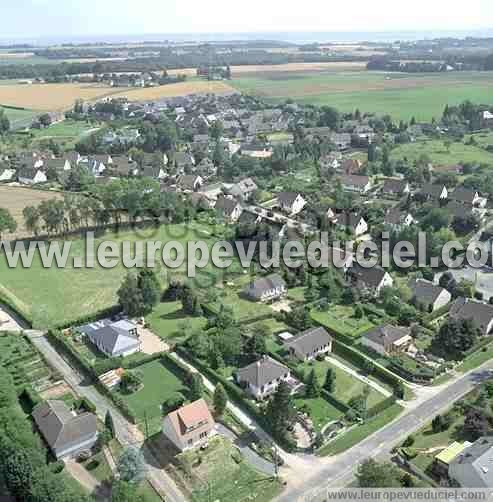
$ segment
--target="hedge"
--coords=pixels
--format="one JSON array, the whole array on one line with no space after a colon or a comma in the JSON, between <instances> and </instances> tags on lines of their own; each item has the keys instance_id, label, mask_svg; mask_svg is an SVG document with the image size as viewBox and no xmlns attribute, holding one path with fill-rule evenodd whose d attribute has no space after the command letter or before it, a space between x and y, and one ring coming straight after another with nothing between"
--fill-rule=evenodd
<instances>
[{"instance_id":1,"label":"hedge","mask_svg":"<svg viewBox=\"0 0 493 502\"><path fill-rule=\"evenodd\" d=\"M29 406L31 411L37 404L42 402L43 400L37 391L30 385L26 385L19 394L19 398L25 400Z\"/></svg>"},{"instance_id":2,"label":"hedge","mask_svg":"<svg viewBox=\"0 0 493 502\"><path fill-rule=\"evenodd\" d=\"M395 403L397 399L395 395L393 395L388 397L384 400L376 404L371 408L367 411L366 416L368 419L373 417L384 411Z\"/></svg>"},{"instance_id":3,"label":"hedge","mask_svg":"<svg viewBox=\"0 0 493 502\"><path fill-rule=\"evenodd\" d=\"M226 391L229 397L246 412L252 416L269 434L273 436L286 451L291 452L295 451L296 445L284 437L280 437L274 434L271 425L257 407L249 401L243 390L235 384L213 370L199 359L193 357L185 350L181 347L177 345L176 351L182 358L188 361L215 384L221 383Z\"/></svg>"},{"instance_id":4,"label":"hedge","mask_svg":"<svg viewBox=\"0 0 493 502\"><path fill-rule=\"evenodd\" d=\"M122 368L130 370L137 368L142 365L147 364L156 360L164 358L165 354L164 352L159 352L161 353L156 353L145 356L135 361L126 361L122 358L117 360Z\"/></svg>"},{"instance_id":5,"label":"hedge","mask_svg":"<svg viewBox=\"0 0 493 502\"><path fill-rule=\"evenodd\" d=\"M121 312L121 308L118 304L110 307L100 310L92 314L87 315L71 321L65 321L61 324L56 326L57 329L63 330L74 326L78 326L90 323L99 320L103 318L113 317Z\"/></svg>"},{"instance_id":6,"label":"hedge","mask_svg":"<svg viewBox=\"0 0 493 502\"><path fill-rule=\"evenodd\" d=\"M30 313L26 312L20 307L10 298L4 293L5 292L0 291L0 304L5 306L10 310L24 322L29 328L33 328L33 321Z\"/></svg>"},{"instance_id":7,"label":"hedge","mask_svg":"<svg viewBox=\"0 0 493 502\"><path fill-rule=\"evenodd\" d=\"M450 303L433 312L424 316L423 321L427 323L431 322L447 313L450 309L451 308L451 304Z\"/></svg>"}]
</instances>

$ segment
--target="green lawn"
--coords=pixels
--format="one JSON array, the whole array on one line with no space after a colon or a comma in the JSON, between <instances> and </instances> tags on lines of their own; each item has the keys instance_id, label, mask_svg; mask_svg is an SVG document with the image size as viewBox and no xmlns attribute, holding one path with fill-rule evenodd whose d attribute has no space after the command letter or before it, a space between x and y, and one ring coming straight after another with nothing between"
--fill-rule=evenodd
<instances>
[{"instance_id":1,"label":"green lawn","mask_svg":"<svg viewBox=\"0 0 493 502\"><path fill-rule=\"evenodd\" d=\"M391 157L393 160L404 159L411 161L417 160L420 156L425 155L429 156L433 164L440 165L448 165L462 163L479 163L493 164L493 154L492 154L477 146L467 145L461 142L455 142L451 144L450 149L447 149L442 141L438 140L427 140L401 145L391 151Z\"/></svg>"},{"instance_id":2,"label":"green lawn","mask_svg":"<svg viewBox=\"0 0 493 502\"><path fill-rule=\"evenodd\" d=\"M192 476L191 481L193 490L191 500L195 502L224 501L241 501L254 500L260 502L267 502L278 496L282 489L280 482L255 471L245 460L241 460L241 456L228 440L221 438L217 438L209 442L209 447L203 451L194 450L181 455L192 468ZM200 462L196 461L200 455Z\"/></svg>"},{"instance_id":3,"label":"green lawn","mask_svg":"<svg viewBox=\"0 0 493 502\"><path fill-rule=\"evenodd\" d=\"M254 76L245 76L231 81L232 85L241 91L262 97L273 102L281 102L290 98L297 102L308 104L333 106L344 112L351 112L358 108L362 111L380 114L389 114L396 119L408 120L413 116L419 121L430 120L434 117L439 118L446 104L455 105L467 99L477 103L489 103L493 89L493 72L470 72L430 74L410 74L358 71L336 72L290 73L266 72L258 73Z\"/></svg>"},{"instance_id":4,"label":"green lawn","mask_svg":"<svg viewBox=\"0 0 493 502\"><path fill-rule=\"evenodd\" d=\"M147 415L149 430L149 435L155 434L161 430L161 421L162 415L160 407L167 399L175 393L180 392L186 397L188 391L185 384L172 366L159 360L158 360L139 366L137 370L143 375L143 388L131 394L126 394L119 392L118 394L129 407L137 418L139 427L145 432L145 419Z\"/></svg>"},{"instance_id":5,"label":"green lawn","mask_svg":"<svg viewBox=\"0 0 493 502\"><path fill-rule=\"evenodd\" d=\"M219 309L221 304L228 307L232 308L234 316L238 320L244 320L264 314L270 314L274 315L274 311L267 305L262 303L251 301L242 297L241 294L241 289L236 287L227 287L227 285L223 291L219 290L218 293L218 298L216 302L210 305L212 308Z\"/></svg>"},{"instance_id":6,"label":"green lawn","mask_svg":"<svg viewBox=\"0 0 493 502\"><path fill-rule=\"evenodd\" d=\"M361 396L366 385L362 382L347 372L334 365L328 361L316 361L312 364L306 363L301 366L307 375L314 368L320 384L324 383L328 368L331 368L335 372L336 378L335 390L333 394L335 398L347 404L353 397ZM370 408L385 399L384 395L372 388L367 401L367 407Z\"/></svg>"},{"instance_id":7,"label":"green lawn","mask_svg":"<svg viewBox=\"0 0 493 502\"><path fill-rule=\"evenodd\" d=\"M30 268L23 268L19 265L15 268L8 267L4 253L0 256L0 288L4 287L15 302L26 305L30 312L35 327L40 328L52 327L63 323L72 322L82 317L115 305L117 300L116 294L127 271L121 262L113 269L104 269L97 265L93 268L73 268L73 258L77 256L84 259L85 251L85 241L79 239L70 241L71 245L69 259L66 268L44 268L37 252ZM212 244L212 239L201 232L210 228L205 225L188 226L184 225L164 225L157 229L140 230L136 233L128 232L121 232L117 235L109 233L96 240L96 246L105 241L113 241L118 244L125 240L132 242L149 240L162 242L177 241L186 246L187 241L202 239ZM185 278L186 274L186 263L181 269L169 270L160 265L159 252L156 256L156 270L163 286L173 277ZM214 285L216 281L224 272L215 269L211 263L197 277L204 284Z\"/></svg>"},{"instance_id":8,"label":"green lawn","mask_svg":"<svg viewBox=\"0 0 493 502\"><path fill-rule=\"evenodd\" d=\"M22 109L3 108L0 104L0 109L3 109L5 114L10 121L11 129L14 130L29 127L32 123L33 119L40 113L30 110Z\"/></svg>"},{"instance_id":9,"label":"green lawn","mask_svg":"<svg viewBox=\"0 0 493 502\"><path fill-rule=\"evenodd\" d=\"M38 129L31 129L35 139L47 139L51 138L56 140L65 139L70 139L77 140L89 131L97 129L99 127L82 121L64 120L63 122L59 122L46 128Z\"/></svg>"},{"instance_id":10,"label":"green lawn","mask_svg":"<svg viewBox=\"0 0 493 502\"><path fill-rule=\"evenodd\" d=\"M313 423L314 428L318 433L328 423L334 420L336 420L342 417L343 413L322 397L317 398L295 398L295 405L297 409L306 409Z\"/></svg>"},{"instance_id":11,"label":"green lawn","mask_svg":"<svg viewBox=\"0 0 493 502\"><path fill-rule=\"evenodd\" d=\"M174 302L164 302L159 304L150 315L146 317L146 321L150 326L151 330L156 334L167 341L176 343L189 336L192 331L204 328L206 324L206 319L202 317L191 317L182 311L182 306L179 300Z\"/></svg>"},{"instance_id":12,"label":"green lawn","mask_svg":"<svg viewBox=\"0 0 493 502\"><path fill-rule=\"evenodd\" d=\"M397 418L402 411L402 407L397 404L395 404L390 407L375 417L362 424L357 426L348 432L319 450L318 454L322 456L335 455L344 451L352 447Z\"/></svg>"},{"instance_id":13,"label":"green lawn","mask_svg":"<svg viewBox=\"0 0 493 502\"><path fill-rule=\"evenodd\" d=\"M336 334L339 334L357 338L370 329L375 325L364 316L360 319L356 319L354 316L354 309L352 306L334 305L329 305L328 310L322 312L315 309L311 312L312 319L324 326Z\"/></svg>"}]
</instances>

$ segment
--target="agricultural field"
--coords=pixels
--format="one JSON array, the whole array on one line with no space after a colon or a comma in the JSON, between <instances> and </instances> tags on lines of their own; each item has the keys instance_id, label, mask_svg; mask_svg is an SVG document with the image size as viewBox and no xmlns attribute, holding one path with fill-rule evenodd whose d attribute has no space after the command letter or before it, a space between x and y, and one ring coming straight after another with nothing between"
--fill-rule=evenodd
<instances>
[{"instance_id":1,"label":"agricultural field","mask_svg":"<svg viewBox=\"0 0 493 502\"><path fill-rule=\"evenodd\" d=\"M96 262L94 268L73 268L73 257L80 257L85 263L85 240L75 239L67 242L71 244L68 261L65 268L43 268L39 253L35 254L31 268L9 268L4 255L0 256L0 291L5 292L10 300L29 309L35 327L51 327L55 325L75 321L81 317L115 305L117 298L116 294L127 271L121 262L115 268L102 269ZM205 233L209 227L205 225L190 227L183 225L164 225L156 229L141 229L137 232L121 232L117 235L110 233L105 234L95 240L95 248L105 241L112 241L120 245L124 240L132 243L149 240L162 242L175 241L180 242L185 248L188 241L201 239L212 244L211 238ZM180 269L173 269L172 273L162 265L157 253L156 258L156 270L163 286L172 278L184 278L186 264ZM208 280L212 287L217 281L220 275L224 274L224 270L216 270L210 262L203 270L202 275L197 273L197 279Z\"/></svg>"},{"instance_id":2,"label":"agricultural field","mask_svg":"<svg viewBox=\"0 0 493 502\"><path fill-rule=\"evenodd\" d=\"M6 233L1 236L6 240L32 236L25 227L24 220L22 212L25 207L40 204L42 201L62 198L60 193L21 187L8 186L0 184L0 207L8 208L17 223L17 231L13 234Z\"/></svg>"},{"instance_id":3,"label":"agricultural field","mask_svg":"<svg viewBox=\"0 0 493 502\"><path fill-rule=\"evenodd\" d=\"M149 435L153 435L159 432L162 427L161 423L162 419L161 405L168 399L180 392L186 399L188 392L187 387L175 370L170 364L160 360L156 360L149 363L144 364L138 367L135 371L139 372L142 376L143 387L139 390L129 395L119 391L118 395L126 404L131 410L138 421L141 429L145 431L145 419L147 418L148 429Z\"/></svg>"},{"instance_id":4,"label":"agricultural field","mask_svg":"<svg viewBox=\"0 0 493 502\"><path fill-rule=\"evenodd\" d=\"M11 129L14 130L25 128L30 126L34 118L39 114L34 111L26 109L22 109L4 108L0 106L0 109L2 109L10 122Z\"/></svg>"},{"instance_id":5,"label":"agricultural field","mask_svg":"<svg viewBox=\"0 0 493 502\"><path fill-rule=\"evenodd\" d=\"M412 143L401 145L392 150L391 155L392 160L397 160L404 159L408 161L414 161L425 155L429 157L434 165L449 165L465 163L470 163L479 164L483 163L493 165L493 154L477 146L469 145L459 142L454 142L449 145L445 145L443 141L437 140L430 140L428 141L419 141Z\"/></svg>"},{"instance_id":6,"label":"agricultural field","mask_svg":"<svg viewBox=\"0 0 493 502\"><path fill-rule=\"evenodd\" d=\"M489 102L493 89L493 72L475 73L427 74L409 74L357 71L326 71L306 73L291 71L282 72L276 71L269 72L260 70L254 75L243 75L232 80L231 85L242 92L257 95L273 102L281 102L287 99L306 104L333 106L345 112L353 111L357 108L363 111L381 114L389 114L396 119L408 120L413 116L418 120L429 120L433 117L439 118L446 104L453 105L468 99L476 103Z\"/></svg>"}]
</instances>

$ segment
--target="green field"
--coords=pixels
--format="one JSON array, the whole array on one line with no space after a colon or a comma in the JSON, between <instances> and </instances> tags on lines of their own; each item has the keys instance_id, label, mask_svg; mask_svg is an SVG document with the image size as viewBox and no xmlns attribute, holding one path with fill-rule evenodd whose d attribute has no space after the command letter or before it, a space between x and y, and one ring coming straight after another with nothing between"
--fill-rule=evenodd
<instances>
[{"instance_id":1,"label":"green field","mask_svg":"<svg viewBox=\"0 0 493 502\"><path fill-rule=\"evenodd\" d=\"M143 388L131 394L118 393L118 394L133 412L141 429L145 431L145 418L147 417L149 430L149 434L152 435L160 431L162 426L161 422L162 416L160 406L175 393L180 392L187 398L187 388L173 367L168 363L158 360L137 367L137 371L142 374Z\"/></svg>"},{"instance_id":2,"label":"green field","mask_svg":"<svg viewBox=\"0 0 493 502\"><path fill-rule=\"evenodd\" d=\"M493 72L471 72L439 74L410 74L375 72L327 72L303 74L299 73L265 72L232 80L231 84L240 91L263 97L276 103L291 98L298 103L333 106L345 112L354 111L357 107L362 111L380 114L389 114L396 119L408 120L413 116L418 120L429 120L433 117L439 118L446 104L455 105L467 99L479 103L490 103L493 90Z\"/></svg>"},{"instance_id":3,"label":"green field","mask_svg":"<svg viewBox=\"0 0 493 502\"><path fill-rule=\"evenodd\" d=\"M360 336L365 332L374 327L374 324L364 316L360 319L356 319L354 316L354 310L352 306L334 305L330 305L327 311L319 311L315 309L312 311L311 316L316 322L326 327L332 332L339 334L356 338Z\"/></svg>"},{"instance_id":4,"label":"green field","mask_svg":"<svg viewBox=\"0 0 493 502\"><path fill-rule=\"evenodd\" d=\"M97 129L97 127L90 125L83 121L63 120L65 121L56 123L46 128L40 129L33 129L32 132L36 139L70 139L72 138L77 139L85 135L89 131Z\"/></svg>"},{"instance_id":5,"label":"green field","mask_svg":"<svg viewBox=\"0 0 493 502\"><path fill-rule=\"evenodd\" d=\"M33 120L39 113L31 110L21 109L4 108L0 104L0 109L2 109L9 120L12 130L21 129L30 126Z\"/></svg>"},{"instance_id":6,"label":"green field","mask_svg":"<svg viewBox=\"0 0 493 502\"><path fill-rule=\"evenodd\" d=\"M316 431L320 432L324 426L330 422L338 419L344 416L342 412L322 397L314 398L308 398L295 398L295 404L296 408L307 412L311 420Z\"/></svg>"},{"instance_id":7,"label":"green field","mask_svg":"<svg viewBox=\"0 0 493 502\"><path fill-rule=\"evenodd\" d=\"M469 145L459 142L452 143L449 148L440 140L429 140L401 145L392 150L391 157L394 160L404 159L408 161L412 161L416 160L423 155L429 156L433 165L450 165L464 163L472 163L479 164L483 163L493 165L493 154L477 146Z\"/></svg>"},{"instance_id":8,"label":"green field","mask_svg":"<svg viewBox=\"0 0 493 502\"><path fill-rule=\"evenodd\" d=\"M93 268L73 268L73 258L77 256L84 258L86 241L73 239L67 266L63 268L44 268L37 252L30 268L23 268L19 265L15 268L8 268L4 252L0 258L0 290L5 289L8 293L10 300L29 309L34 326L39 327L51 327L73 321L116 304L117 298L116 294L127 271L121 262L115 268L105 269L97 265ZM109 233L96 240L96 245L104 241L113 241L120 244L123 240L132 242L149 240L162 242L177 241L186 246L187 241L200 239L211 243L210 236L203 233L209 227L195 224L191 226L181 225L163 225L158 229L140 230L136 233L130 232L121 232L117 235ZM185 267L170 271L163 266L159 267L159 258L156 254L156 270L164 287L171 277L184 277L186 273ZM218 276L223 273L208 264L200 278L213 284Z\"/></svg>"}]
</instances>

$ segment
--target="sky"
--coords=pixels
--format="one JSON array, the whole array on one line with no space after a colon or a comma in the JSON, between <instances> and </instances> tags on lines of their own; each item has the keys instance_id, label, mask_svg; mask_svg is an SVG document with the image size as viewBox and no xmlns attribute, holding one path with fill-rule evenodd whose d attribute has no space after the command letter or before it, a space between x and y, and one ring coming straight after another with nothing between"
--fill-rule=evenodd
<instances>
[{"instance_id":1,"label":"sky","mask_svg":"<svg viewBox=\"0 0 493 502\"><path fill-rule=\"evenodd\" d=\"M333 0L305 0L299 3L288 0L46 0L0 0L1 38L20 38L53 37L73 35L89 36L98 35L169 33L254 32L319 31L382 32L386 31L467 30L493 28L493 0L469 0L465 2L458 0L362 0L341 1Z\"/></svg>"}]
</instances>

